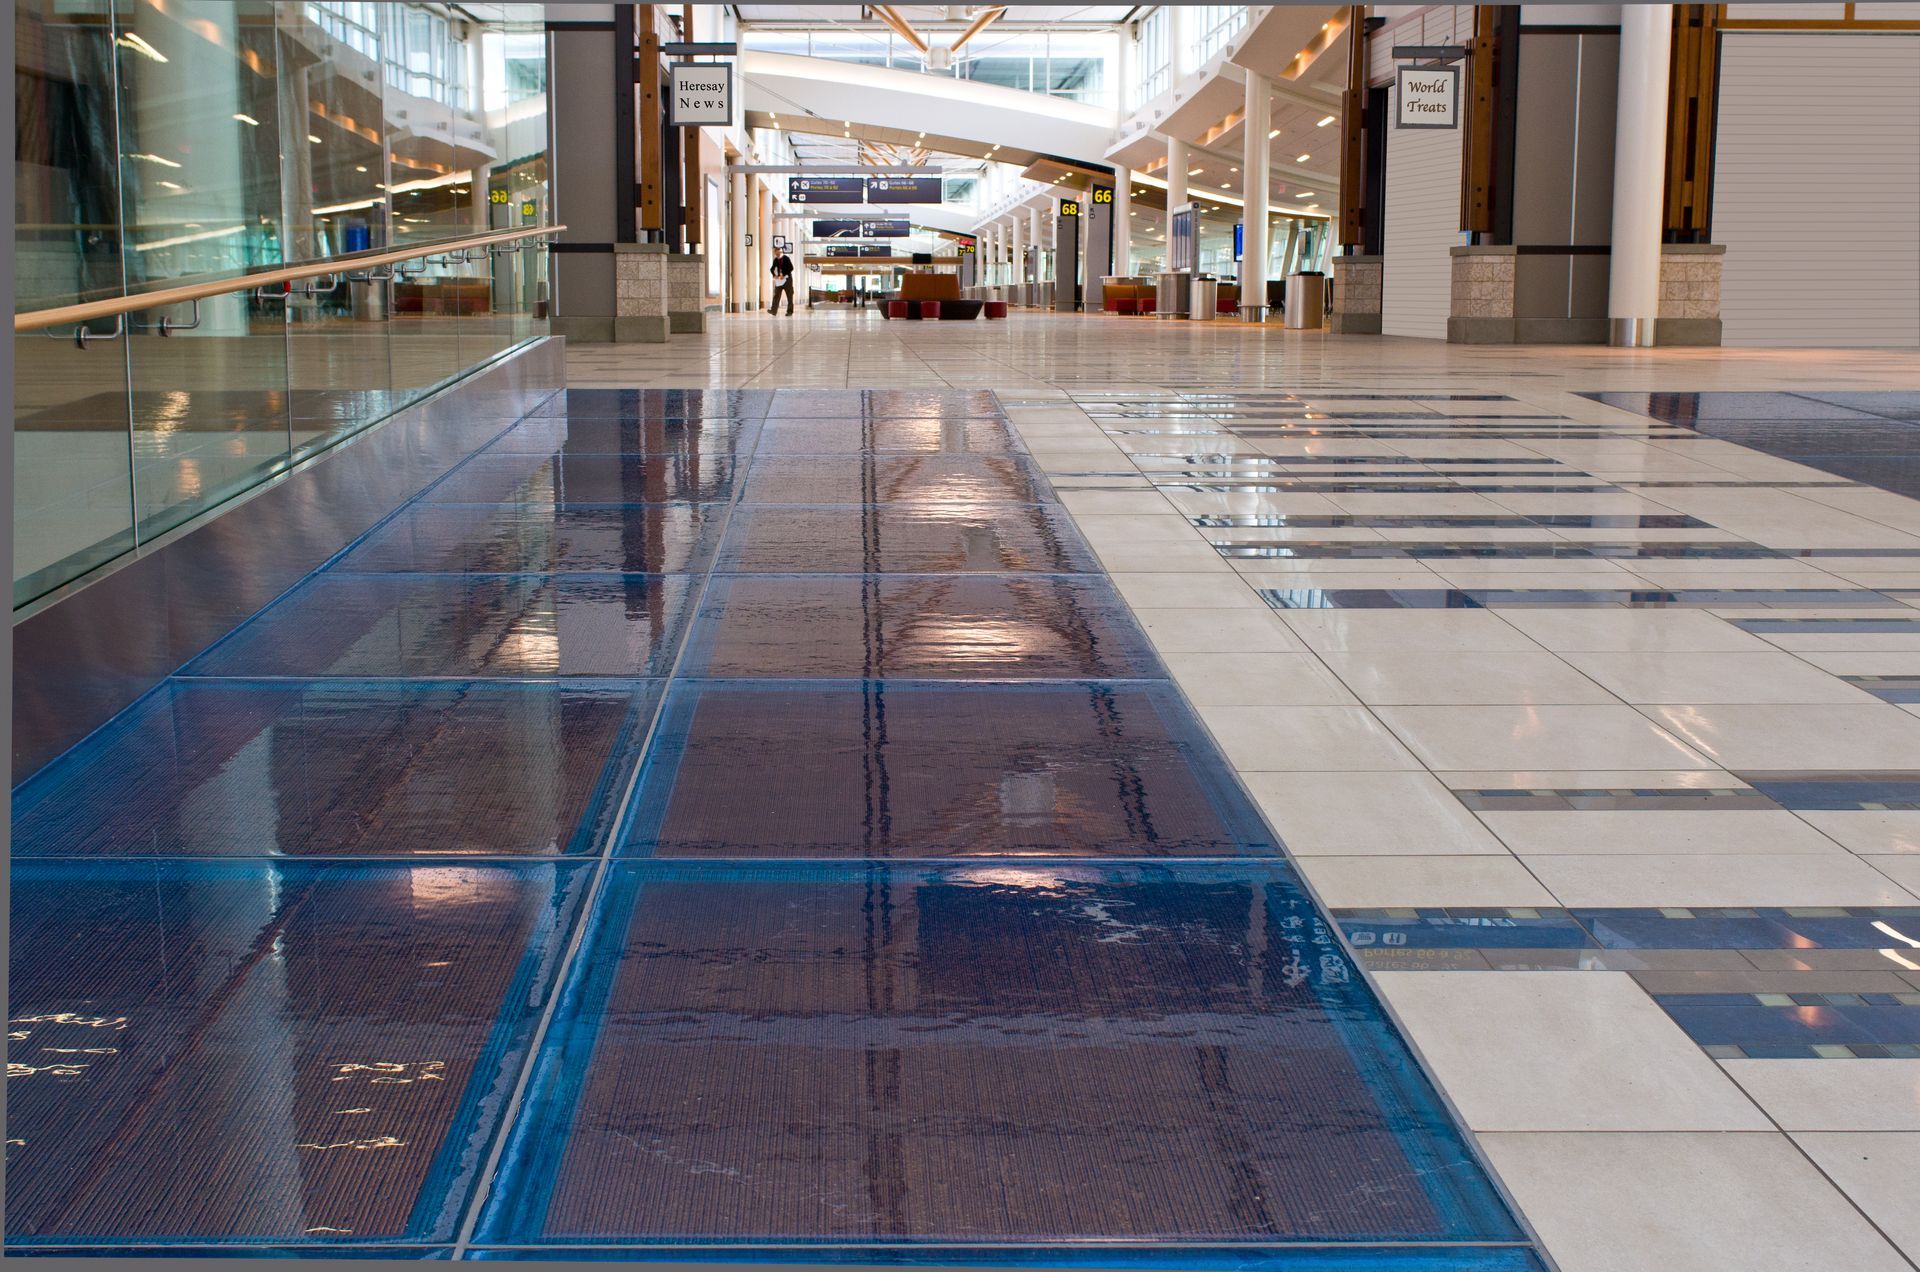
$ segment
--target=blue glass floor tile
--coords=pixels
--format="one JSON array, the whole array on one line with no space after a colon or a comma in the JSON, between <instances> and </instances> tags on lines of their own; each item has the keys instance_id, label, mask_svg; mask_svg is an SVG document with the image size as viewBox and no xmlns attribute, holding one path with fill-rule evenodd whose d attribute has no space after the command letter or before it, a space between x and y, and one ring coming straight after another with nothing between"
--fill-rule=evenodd
<instances>
[{"instance_id":1,"label":"blue glass floor tile","mask_svg":"<svg viewBox=\"0 0 1920 1272\"><path fill-rule=\"evenodd\" d=\"M1008 453L1021 449L1008 425L995 418L931 418L909 417L840 419L802 417L787 417L770 420L761 434L757 453L761 456L791 454L853 454L890 451Z\"/></svg>"},{"instance_id":2,"label":"blue glass floor tile","mask_svg":"<svg viewBox=\"0 0 1920 1272\"><path fill-rule=\"evenodd\" d=\"M589 871L570 863L507 866L123 861L15 862L12 875L6 1227L10 1243L131 1246L177 1241L362 1244L449 1239L544 1003Z\"/></svg>"},{"instance_id":3,"label":"blue glass floor tile","mask_svg":"<svg viewBox=\"0 0 1920 1272\"><path fill-rule=\"evenodd\" d=\"M1408 1052L1286 865L1275 862L1234 867L1087 865L616 866L578 981L570 986L479 1229L479 1244L1058 1242L1146 1240L1369 1243L1518 1241L1519 1233Z\"/></svg>"},{"instance_id":4,"label":"blue glass floor tile","mask_svg":"<svg viewBox=\"0 0 1920 1272\"><path fill-rule=\"evenodd\" d=\"M1545 1265L1527 1248L1518 1245L1306 1246L1281 1247L1254 1243L1199 1245L1188 1243L1114 1243L1101 1241L1038 1245L913 1245L758 1246L746 1250L737 1244L580 1247L474 1248L466 1257L483 1261L648 1262L737 1262L750 1257L753 1263L901 1267L1081 1269L1150 1269L1159 1272L1546 1272Z\"/></svg>"},{"instance_id":5,"label":"blue glass floor tile","mask_svg":"<svg viewBox=\"0 0 1920 1272\"><path fill-rule=\"evenodd\" d=\"M560 504L646 504L690 500L723 501L732 496L736 467L735 457L724 453L648 455L571 455L494 453L488 450L468 460L422 496L428 503L491 503L545 506Z\"/></svg>"},{"instance_id":6,"label":"blue glass floor tile","mask_svg":"<svg viewBox=\"0 0 1920 1272\"><path fill-rule=\"evenodd\" d=\"M1069 575L715 576L687 646L685 674L717 677L1011 679L1123 679L1164 677L1164 669L1120 597L1103 578Z\"/></svg>"},{"instance_id":7,"label":"blue glass floor tile","mask_svg":"<svg viewBox=\"0 0 1920 1272\"><path fill-rule=\"evenodd\" d=\"M750 419L764 416L775 395L771 390L602 388L574 388L555 394L530 414L534 416L570 416L576 418L664 418L685 420L709 418Z\"/></svg>"},{"instance_id":8,"label":"blue glass floor tile","mask_svg":"<svg viewBox=\"0 0 1920 1272\"><path fill-rule=\"evenodd\" d=\"M662 717L622 851L642 855L709 858L1136 857L1274 855L1273 839L1172 687L1164 683L939 684L924 682L680 682Z\"/></svg>"},{"instance_id":9,"label":"blue glass floor tile","mask_svg":"<svg viewBox=\"0 0 1920 1272\"><path fill-rule=\"evenodd\" d=\"M735 573L1058 573L1099 572L1099 563L1058 504L998 505L952 508L908 503L806 507L748 504L736 509L716 568Z\"/></svg>"},{"instance_id":10,"label":"blue glass floor tile","mask_svg":"<svg viewBox=\"0 0 1920 1272\"><path fill-rule=\"evenodd\" d=\"M311 579L187 667L187 674L207 676L488 677L603 676L658 677L670 666L690 603L692 578L673 575L530 575L322 574Z\"/></svg>"},{"instance_id":11,"label":"blue glass floor tile","mask_svg":"<svg viewBox=\"0 0 1920 1272\"><path fill-rule=\"evenodd\" d=\"M703 571L710 566L725 519L726 505L686 502L636 505L415 504L376 529L342 559L337 568L352 572L516 573L682 573Z\"/></svg>"},{"instance_id":12,"label":"blue glass floor tile","mask_svg":"<svg viewBox=\"0 0 1920 1272\"><path fill-rule=\"evenodd\" d=\"M14 856L536 856L583 852L604 846L617 800L632 769L659 695L652 682L373 683L174 680L167 683L18 788L14 796Z\"/></svg>"},{"instance_id":13,"label":"blue glass floor tile","mask_svg":"<svg viewBox=\"0 0 1920 1272\"><path fill-rule=\"evenodd\" d=\"M551 416L526 419L489 445L487 454L527 453L564 456L613 455L731 456L742 461L751 451L760 427L759 420L702 419L696 420Z\"/></svg>"},{"instance_id":14,"label":"blue glass floor tile","mask_svg":"<svg viewBox=\"0 0 1920 1272\"><path fill-rule=\"evenodd\" d=\"M837 390L803 389L776 389L766 413L771 418L816 417L839 418L878 417L962 418L971 416L996 417L1003 415L997 398L991 390L918 389L868 389Z\"/></svg>"},{"instance_id":15,"label":"blue glass floor tile","mask_svg":"<svg viewBox=\"0 0 1920 1272\"><path fill-rule=\"evenodd\" d=\"M748 503L819 504L913 503L933 509L981 511L996 503L1051 503L1054 497L1043 473L1022 455L923 454L881 453L854 458L825 456L760 458L755 462L741 496Z\"/></svg>"}]
</instances>

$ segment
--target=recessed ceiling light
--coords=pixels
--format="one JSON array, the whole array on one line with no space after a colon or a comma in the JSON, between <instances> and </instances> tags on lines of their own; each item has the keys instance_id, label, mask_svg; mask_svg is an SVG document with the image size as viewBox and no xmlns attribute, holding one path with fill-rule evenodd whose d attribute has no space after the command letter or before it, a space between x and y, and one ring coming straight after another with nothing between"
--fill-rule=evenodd
<instances>
[{"instance_id":1,"label":"recessed ceiling light","mask_svg":"<svg viewBox=\"0 0 1920 1272\"><path fill-rule=\"evenodd\" d=\"M179 163L151 153L136 153L128 155L130 159L157 164L173 169L177 169L181 167Z\"/></svg>"},{"instance_id":2,"label":"recessed ceiling light","mask_svg":"<svg viewBox=\"0 0 1920 1272\"><path fill-rule=\"evenodd\" d=\"M1187 175L1192 176L1198 175L1202 173L1204 169L1198 166L1189 170Z\"/></svg>"},{"instance_id":3,"label":"recessed ceiling light","mask_svg":"<svg viewBox=\"0 0 1920 1272\"><path fill-rule=\"evenodd\" d=\"M259 120L244 113L234 113L232 118L253 127L259 127Z\"/></svg>"},{"instance_id":4,"label":"recessed ceiling light","mask_svg":"<svg viewBox=\"0 0 1920 1272\"><path fill-rule=\"evenodd\" d=\"M1320 205L1316 202L1306 204L1305 207L1309 210L1316 210Z\"/></svg>"},{"instance_id":5,"label":"recessed ceiling light","mask_svg":"<svg viewBox=\"0 0 1920 1272\"><path fill-rule=\"evenodd\" d=\"M322 144L322 140L317 135L309 134L308 139L311 144L318 145Z\"/></svg>"},{"instance_id":6,"label":"recessed ceiling light","mask_svg":"<svg viewBox=\"0 0 1920 1272\"><path fill-rule=\"evenodd\" d=\"M185 188L171 181L165 180L160 180L157 184L165 188L177 191L181 190Z\"/></svg>"},{"instance_id":7,"label":"recessed ceiling light","mask_svg":"<svg viewBox=\"0 0 1920 1272\"><path fill-rule=\"evenodd\" d=\"M1230 167L1229 170L1232 173L1237 173L1241 170L1237 167Z\"/></svg>"},{"instance_id":8,"label":"recessed ceiling light","mask_svg":"<svg viewBox=\"0 0 1920 1272\"><path fill-rule=\"evenodd\" d=\"M1269 139L1277 138L1280 135L1281 129L1277 128L1273 128L1268 134Z\"/></svg>"},{"instance_id":9,"label":"recessed ceiling light","mask_svg":"<svg viewBox=\"0 0 1920 1272\"><path fill-rule=\"evenodd\" d=\"M1335 122L1336 116L1330 114L1316 122L1316 127L1325 127L1330 125Z\"/></svg>"},{"instance_id":10,"label":"recessed ceiling light","mask_svg":"<svg viewBox=\"0 0 1920 1272\"><path fill-rule=\"evenodd\" d=\"M1231 183L1222 183L1220 187L1224 189L1231 188Z\"/></svg>"},{"instance_id":11,"label":"recessed ceiling light","mask_svg":"<svg viewBox=\"0 0 1920 1272\"><path fill-rule=\"evenodd\" d=\"M365 165L356 165L355 171L363 173L369 171Z\"/></svg>"},{"instance_id":12,"label":"recessed ceiling light","mask_svg":"<svg viewBox=\"0 0 1920 1272\"><path fill-rule=\"evenodd\" d=\"M1296 162L1305 162L1311 159L1310 153L1303 153L1296 156Z\"/></svg>"}]
</instances>

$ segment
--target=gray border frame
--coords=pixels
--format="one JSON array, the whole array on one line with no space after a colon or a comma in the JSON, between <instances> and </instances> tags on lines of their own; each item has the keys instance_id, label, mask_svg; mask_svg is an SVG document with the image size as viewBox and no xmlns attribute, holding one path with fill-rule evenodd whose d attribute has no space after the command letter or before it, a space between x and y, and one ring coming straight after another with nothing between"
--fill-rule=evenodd
<instances>
[{"instance_id":1,"label":"gray border frame","mask_svg":"<svg viewBox=\"0 0 1920 1272\"><path fill-rule=\"evenodd\" d=\"M1394 128L1399 129L1422 129L1457 130L1460 126L1461 107L1460 94L1460 68L1456 66L1430 67L1418 67L1401 64L1395 66L1395 77L1393 83L1394 99ZM1445 74L1451 76L1453 83L1452 93L1454 102L1453 119L1451 123L1407 123L1401 116L1401 78L1409 72L1428 74Z\"/></svg>"}]
</instances>

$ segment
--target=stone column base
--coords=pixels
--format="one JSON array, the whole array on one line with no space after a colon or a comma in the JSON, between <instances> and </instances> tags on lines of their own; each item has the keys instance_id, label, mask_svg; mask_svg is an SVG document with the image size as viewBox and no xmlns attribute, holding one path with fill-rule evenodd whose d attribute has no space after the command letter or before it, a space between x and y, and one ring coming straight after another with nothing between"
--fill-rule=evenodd
<instances>
[{"instance_id":1,"label":"stone column base","mask_svg":"<svg viewBox=\"0 0 1920 1272\"><path fill-rule=\"evenodd\" d=\"M1659 306L1653 336L1655 346L1717 346L1721 344L1721 285L1725 245L1703 244L1665 244L1661 250Z\"/></svg>"},{"instance_id":2,"label":"stone column base","mask_svg":"<svg viewBox=\"0 0 1920 1272\"><path fill-rule=\"evenodd\" d=\"M1515 315L1517 251L1510 245L1456 246L1451 248L1451 296L1447 338L1450 343L1509 344L1517 342Z\"/></svg>"},{"instance_id":3,"label":"stone column base","mask_svg":"<svg viewBox=\"0 0 1920 1272\"><path fill-rule=\"evenodd\" d=\"M1377 255L1354 255L1333 257L1333 307L1327 318L1327 330L1334 334L1379 334L1382 329L1382 306L1384 257Z\"/></svg>"}]
</instances>

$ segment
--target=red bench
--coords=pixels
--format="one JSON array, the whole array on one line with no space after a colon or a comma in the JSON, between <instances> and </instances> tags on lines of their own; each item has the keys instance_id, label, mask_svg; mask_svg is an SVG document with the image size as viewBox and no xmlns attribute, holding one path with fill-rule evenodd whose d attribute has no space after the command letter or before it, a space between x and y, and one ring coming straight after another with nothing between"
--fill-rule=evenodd
<instances>
[{"instance_id":1,"label":"red bench","mask_svg":"<svg viewBox=\"0 0 1920 1272\"><path fill-rule=\"evenodd\" d=\"M1008 303L1003 300L987 300L985 304L985 317L989 319L1004 318L1008 317Z\"/></svg>"}]
</instances>

